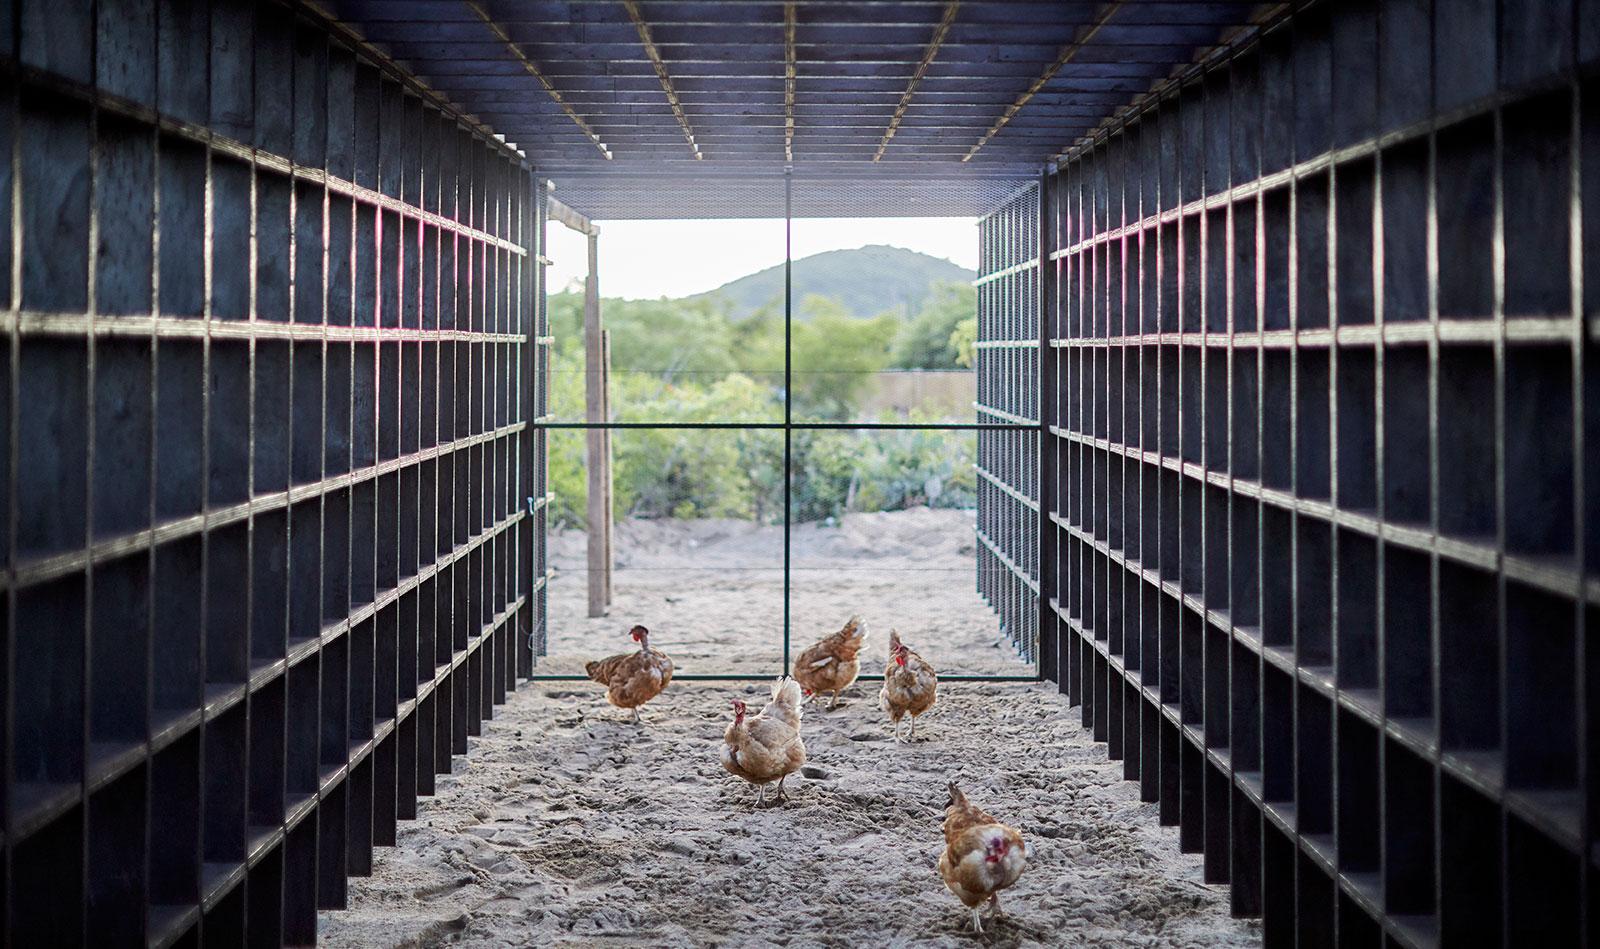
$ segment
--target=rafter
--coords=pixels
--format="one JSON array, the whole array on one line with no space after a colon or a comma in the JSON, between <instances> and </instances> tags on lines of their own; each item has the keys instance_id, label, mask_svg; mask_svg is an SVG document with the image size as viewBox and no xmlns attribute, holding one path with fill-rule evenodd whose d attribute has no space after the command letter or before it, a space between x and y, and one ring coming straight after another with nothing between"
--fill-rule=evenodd
<instances>
[{"instance_id":1,"label":"rafter","mask_svg":"<svg viewBox=\"0 0 1600 949\"><path fill-rule=\"evenodd\" d=\"M1244 23L1224 32L1218 44L1199 51L1194 62L1176 67L1171 75L1103 119L1098 126L1080 136L1068 146L1048 159L1047 164L1054 166L1080 150L1087 144L1098 139L1109 130L1127 124L1131 117L1162 98L1174 84L1181 84L1185 77L1204 69L1209 62L1225 55L1229 49L1242 43L1246 38L1259 32L1263 26L1285 16L1294 5L1290 2L1261 5Z\"/></svg>"},{"instance_id":2,"label":"rafter","mask_svg":"<svg viewBox=\"0 0 1600 949\"><path fill-rule=\"evenodd\" d=\"M636 30L656 73L673 113L682 129L692 153L697 160L705 158L696 142L693 130L681 105L679 98L660 52L652 38L650 31L635 0L623 0L623 4Z\"/></svg>"},{"instance_id":3,"label":"rafter","mask_svg":"<svg viewBox=\"0 0 1600 949\"><path fill-rule=\"evenodd\" d=\"M1077 40L1063 48L1055 59L1020 97L1006 109L1002 115L961 160L966 163L1005 126L1031 98L1035 95L1091 41L1123 4L1124 0L1112 0L1101 11L1092 24Z\"/></svg>"},{"instance_id":4,"label":"rafter","mask_svg":"<svg viewBox=\"0 0 1600 949\"><path fill-rule=\"evenodd\" d=\"M784 4L785 71L785 162L793 162L792 147L795 126L794 121L796 74L796 46L797 4L792 2Z\"/></svg>"},{"instance_id":5,"label":"rafter","mask_svg":"<svg viewBox=\"0 0 1600 949\"><path fill-rule=\"evenodd\" d=\"M918 86L925 76L950 30L961 5L960 0L953 0L945 6L942 18L933 35L897 106L896 110L872 159L873 163L879 161L898 128Z\"/></svg>"},{"instance_id":6,"label":"rafter","mask_svg":"<svg viewBox=\"0 0 1600 949\"><path fill-rule=\"evenodd\" d=\"M533 61L527 57L511 39L503 27L493 20L481 4L470 0L463 0L465 6L478 16L492 33L503 42L528 73L536 79L567 116L584 132L608 161L614 157L602 140L585 119L574 110L563 98L561 94Z\"/></svg>"}]
</instances>

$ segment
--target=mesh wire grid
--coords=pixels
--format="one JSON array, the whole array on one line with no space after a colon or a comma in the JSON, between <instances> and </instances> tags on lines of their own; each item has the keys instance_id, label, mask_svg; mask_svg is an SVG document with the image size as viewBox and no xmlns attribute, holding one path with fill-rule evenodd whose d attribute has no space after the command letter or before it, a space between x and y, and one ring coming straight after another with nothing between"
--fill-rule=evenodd
<instances>
[{"instance_id":1,"label":"mesh wire grid","mask_svg":"<svg viewBox=\"0 0 1600 949\"><path fill-rule=\"evenodd\" d=\"M689 300L602 300L612 399L608 419L616 504L612 616L591 617L582 593L595 580L586 558L587 490L578 468L592 455L583 384L596 369L585 358L581 293L551 297L556 366L549 378L566 393L552 402L551 465L565 472L570 489L556 506L558 575L552 586L552 630L566 621L562 642L540 674L577 676L580 662L618 646L617 633L640 617L655 615L666 625L651 632L687 675L771 675L787 667L794 654L859 610L878 631L868 666L877 661L889 626L915 642L949 674L1033 678L1032 653L993 654L995 618L980 594L991 571L976 540L977 426L1012 427L973 417L977 371L956 361L953 326L974 311L973 272L899 249L876 247L799 259L785 268L786 225L780 218L763 240L773 251L773 267L722 289ZM605 221L597 240L602 298L607 264ZM914 263L932 274L910 284L892 277ZM921 349L904 338L918 321L925 324ZM713 238L694 253L715 258L719 251ZM738 586L745 600L730 606L729 586ZM794 205L807 183L791 182ZM665 204L678 195L666 190L655 199ZM939 657L943 640L961 643Z\"/></svg>"}]
</instances>

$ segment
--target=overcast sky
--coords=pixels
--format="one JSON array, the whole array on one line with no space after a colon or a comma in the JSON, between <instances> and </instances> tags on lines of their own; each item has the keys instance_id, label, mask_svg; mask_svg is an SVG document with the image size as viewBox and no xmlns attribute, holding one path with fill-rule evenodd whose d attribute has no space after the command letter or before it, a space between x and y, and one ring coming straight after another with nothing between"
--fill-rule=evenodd
<instances>
[{"instance_id":1,"label":"overcast sky","mask_svg":"<svg viewBox=\"0 0 1600 949\"><path fill-rule=\"evenodd\" d=\"M600 221L599 258L602 296L632 299L683 296L709 290L736 278L782 262L784 255L784 222L780 219L760 220ZM889 244L944 258L975 271L979 252L975 218L861 218L857 219L796 219L793 223L793 252L796 259L829 250L854 248L870 244ZM586 275L585 237L553 221L547 227L551 265L548 272L550 290L559 291Z\"/></svg>"}]
</instances>

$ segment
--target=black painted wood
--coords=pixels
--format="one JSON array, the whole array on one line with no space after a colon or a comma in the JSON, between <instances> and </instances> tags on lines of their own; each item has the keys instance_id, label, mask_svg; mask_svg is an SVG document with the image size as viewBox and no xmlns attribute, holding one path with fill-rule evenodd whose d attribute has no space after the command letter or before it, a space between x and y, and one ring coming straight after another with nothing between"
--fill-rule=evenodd
<instances>
[{"instance_id":1,"label":"black painted wood","mask_svg":"<svg viewBox=\"0 0 1600 949\"><path fill-rule=\"evenodd\" d=\"M322 20L275 3L102 3L66 8L23 2L0 48L5 228L3 407L5 622L4 937L6 945L281 945L314 941L317 908L344 904L346 874L370 872L372 845L394 843L396 819L416 815L415 799L532 663L530 633L543 628L543 436L527 426L543 402L542 190L519 155L429 97L412 80L339 40Z\"/></svg>"},{"instance_id":2,"label":"black painted wood","mask_svg":"<svg viewBox=\"0 0 1600 949\"><path fill-rule=\"evenodd\" d=\"M1600 128L1583 5L1374 2L1308 6L1168 89L1067 156L1046 188L1058 293L1045 301L1046 450L1059 464L1056 483L985 499L983 518L1013 518L1006 505L1037 505L1056 575L1016 572L1053 615L1060 653L1057 682L1191 850L1204 850L1206 879L1231 882L1236 913L1264 916L1266 945L1583 945L1594 938L1593 621L1600 612L1594 504L1593 252ZM1024 262L1032 253L1009 206L984 220L985 247ZM997 400L1020 387L1001 362L984 362L980 390ZM1010 301L985 292L981 327L1003 318Z\"/></svg>"}]
</instances>

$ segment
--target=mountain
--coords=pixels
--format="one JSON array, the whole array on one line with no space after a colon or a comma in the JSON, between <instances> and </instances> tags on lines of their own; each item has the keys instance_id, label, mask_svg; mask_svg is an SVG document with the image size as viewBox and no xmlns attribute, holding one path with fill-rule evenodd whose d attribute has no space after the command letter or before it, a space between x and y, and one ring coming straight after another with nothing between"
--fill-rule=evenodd
<instances>
[{"instance_id":1,"label":"mountain","mask_svg":"<svg viewBox=\"0 0 1600 949\"><path fill-rule=\"evenodd\" d=\"M896 308L901 314L916 315L936 285L951 283L968 284L976 274L947 260L901 248L884 245L868 245L857 249L829 251L794 260L792 267L793 293L798 320L800 302L808 293L838 299L854 317L871 317ZM720 298L731 303L733 318L744 318L763 305L772 304L781 315L785 268L780 264L730 282L689 299Z\"/></svg>"}]
</instances>

